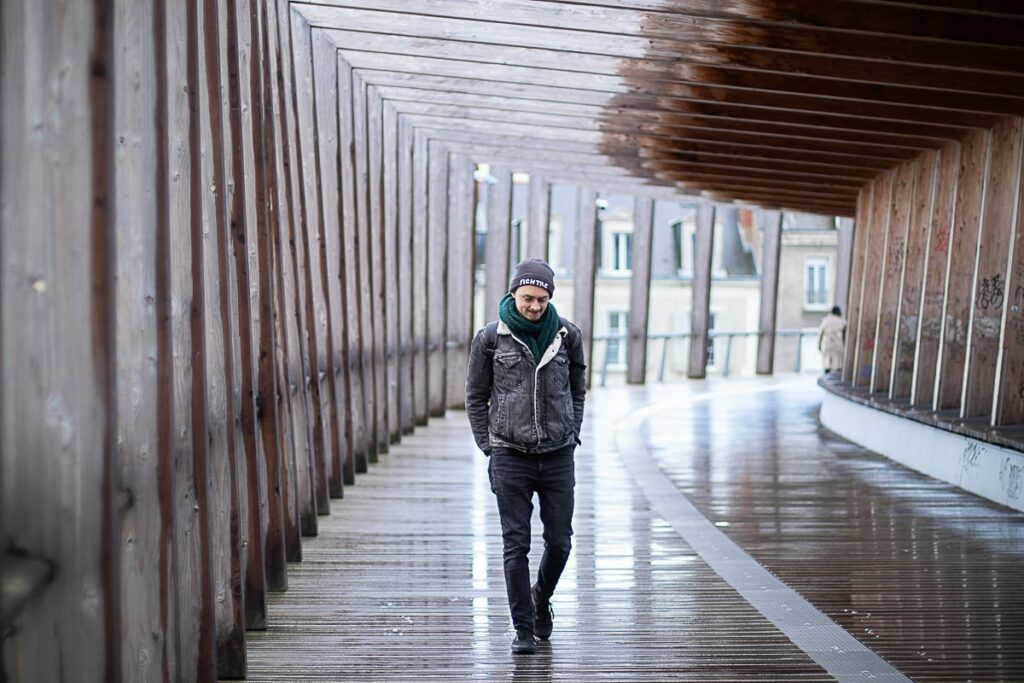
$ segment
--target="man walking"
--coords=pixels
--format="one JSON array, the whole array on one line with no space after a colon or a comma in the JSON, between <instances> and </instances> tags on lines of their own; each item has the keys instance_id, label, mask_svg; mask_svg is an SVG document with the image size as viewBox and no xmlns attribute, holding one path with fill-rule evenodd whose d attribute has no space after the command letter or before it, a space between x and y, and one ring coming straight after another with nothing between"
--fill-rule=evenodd
<instances>
[{"instance_id":1,"label":"man walking","mask_svg":"<svg viewBox=\"0 0 1024 683\"><path fill-rule=\"evenodd\" d=\"M570 553L574 499L574 451L579 442L585 399L585 366L580 329L558 315L550 300L554 290L554 272L542 259L525 259L516 266L509 290L499 305L499 319L479 330L472 343L466 387L466 409L477 445L489 458L489 478L496 497L502 530L505 581L515 636L511 648L515 654L533 654L536 650L535 636L547 640L553 631L553 614L549 602ZM529 556L534 492L538 496L543 527L544 548L535 583L530 587Z\"/></svg>"}]
</instances>

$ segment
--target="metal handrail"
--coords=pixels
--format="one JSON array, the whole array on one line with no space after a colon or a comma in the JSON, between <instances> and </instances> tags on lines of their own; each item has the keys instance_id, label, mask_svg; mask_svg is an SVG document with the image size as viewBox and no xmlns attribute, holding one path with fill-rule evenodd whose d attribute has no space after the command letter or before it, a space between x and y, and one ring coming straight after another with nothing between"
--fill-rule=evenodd
<instances>
[{"instance_id":1,"label":"metal handrail","mask_svg":"<svg viewBox=\"0 0 1024 683\"><path fill-rule=\"evenodd\" d=\"M731 363L732 342L735 337L757 337L763 333L756 331L708 331L708 339L726 338L725 357L722 368L722 377L728 377ZM664 382L665 367L669 340L677 339L686 339L691 340L696 335L691 332L674 332L672 333L649 333L646 338L648 342L655 340L662 340L663 344L659 364L657 382ZM817 336L817 330L789 329L780 329L775 332L775 337L798 337L801 341L804 336ZM627 332L617 334L610 334L592 335L592 341L597 342L625 341L629 338ZM609 355L606 351L602 364L599 385L605 387L609 363ZM794 372L800 372L802 367L802 343L798 343Z\"/></svg>"}]
</instances>

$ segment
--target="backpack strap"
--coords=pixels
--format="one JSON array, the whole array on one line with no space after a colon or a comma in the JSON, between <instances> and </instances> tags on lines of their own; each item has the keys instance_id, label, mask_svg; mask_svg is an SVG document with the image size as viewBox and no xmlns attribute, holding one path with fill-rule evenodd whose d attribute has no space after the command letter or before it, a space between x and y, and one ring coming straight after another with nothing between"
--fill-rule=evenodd
<instances>
[{"instance_id":1,"label":"backpack strap","mask_svg":"<svg viewBox=\"0 0 1024 683\"><path fill-rule=\"evenodd\" d=\"M567 331L566 337L570 347L575 347L580 341L580 334L575 326L570 321L565 318L560 316L560 326L564 327Z\"/></svg>"},{"instance_id":2,"label":"backpack strap","mask_svg":"<svg viewBox=\"0 0 1024 683\"><path fill-rule=\"evenodd\" d=\"M497 335L498 321L492 321L485 326L484 333L485 348L489 354L493 356L497 341Z\"/></svg>"}]
</instances>

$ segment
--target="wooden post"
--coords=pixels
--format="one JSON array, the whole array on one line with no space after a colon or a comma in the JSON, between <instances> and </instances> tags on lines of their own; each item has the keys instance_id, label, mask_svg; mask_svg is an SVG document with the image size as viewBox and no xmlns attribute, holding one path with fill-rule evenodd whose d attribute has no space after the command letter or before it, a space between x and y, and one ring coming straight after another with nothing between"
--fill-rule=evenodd
<instances>
[{"instance_id":1,"label":"wooden post","mask_svg":"<svg viewBox=\"0 0 1024 683\"><path fill-rule=\"evenodd\" d=\"M359 297L364 386L366 404L368 448L367 453L369 463L377 462L379 450L383 447L380 441L381 426L386 419L382 397L384 386L383 368L379 367L378 356L378 304L380 292L377 282L374 255L378 250L374 243L372 203L372 185L369 168L367 119L365 103L365 89L351 68L346 63L339 80L345 79L344 92L348 93L351 100L351 115L354 133L353 143L355 182L355 196L358 231L357 239L359 259L358 281L364 294Z\"/></svg>"},{"instance_id":2,"label":"wooden post","mask_svg":"<svg viewBox=\"0 0 1024 683\"><path fill-rule=\"evenodd\" d=\"M282 361L284 340L279 303L281 293L277 285L274 254L279 213L277 173L278 161L275 145L275 127L273 123L274 101L270 75L270 63L274 55L268 40L268 21L266 3L252 1L252 20L259 43L258 60L252 60L255 72L252 76L254 125L253 140L256 190L255 201L260 210L257 214L257 246L261 321L258 401L262 409L259 415L265 452L268 501L267 531L265 552L268 590L282 591L287 587L286 555L291 517L288 492L288 463L292 462L293 446L290 415L286 398L287 383L283 381L285 371Z\"/></svg>"},{"instance_id":3,"label":"wooden post","mask_svg":"<svg viewBox=\"0 0 1024 683\"><path fill-rule=\"evenodd\" d=\"M550 185L540 173L533 170L530 174L528 201L528 228L526 244L526 257L548 259L549 251L548 241L550 214Z\"/></svg>"},{"instance_id":4,"label":"wooden post","mask_svg":"<svg viewBox=\"0 0 1024 683\"><path fill-rule=\"evenodd\" d=\"M902 283L909 223L914 194L914 164L906 163L896 168L888 219L889 227L882 274L880 282L879 303L875 337L876 345L870 387L871 393L880 392L891 395L891 372Z\"/></svg>"},{"instance_id":5,"label":"wooden post","mask_svg":"<svg viewBox=\"0 0 1024 683\"><path fill-rule=\"evenodd\" d=\"M466 375L468 365L469 345L473 336L474 250L474 224L476 189L473 175L475 167L472 159L464 155L450 155L448 229L448 290L447 321L447 408L464 408Z\"/></svg>"},{"instance_id":6,"label":"wooden post","mask_svg":"<svg viewBox=\"0 0 1024 683\"><path fill-rule=\"evenodd\" d=\"M362 473L367 471L370 447L373 391L369 372L370 360L364 349L362 315L366 291L361 276L364 266L361 212L366 202L358 198L351 68L339 55L337 59L338 122L340 155L339 174L340 181L343 258L345 265L346 314L344 327L347 332L347 363L350 375L352 422L352 454L355 472Z\"/></svg>"},{"instance_id":7,"label":"wooden post","mask_svg":"<svg viewBox=\"0 0 1024 683\"><path fill-rule=\"evenodd\" d=\"M0 532L4 545L52 563L52 580L19 616L17 628L3 633L4 673L16 681L121 680L122 648L121 598L121 556L121 469L117 466L116 423L119 408L115 361L115 214L111 212L115 163L113 92L115 20L105 4L77 3L56 9L41 3L12 1L0 7L3 77L0 81L0 106L3 152L0 156L0 251L3 255L0 313L0 482ZM140 423L132 428L149 433L153 426ZM152 317L152 302L144 316Z\"/></svg>"},{"instance_id":8,"label":"wooden post","mask_svg":"<svg viewBox=\"0 0 1024 683\"><path fill-rule=\"evenodd\" d=\"M306 219L302 234L306 259L306 286L312 294L307 310L312 313L309 321L310 353L314 395L319 406L322 428L317 465L317 492L318 514L329 513L329 498L342 496L342 431L338 422L344 419L338 410L335 360L334 303L331 299L331 287L327 261L327 222L322 178L321 147L316 88L314 84L313 45L310 26L294 8L290 13L293 45L292 51L293 93L296 109L298 168ZM327 45L328 52L333 56L335 49Z\"/></svg>"},{"instance_id":9,"label":"wooden post","mask_svg":"<svg viewBox=\"0 0 1024 683\"><path fill-rule=\"evenodd\" d=\"M295 209L293 227L293 255L300 310L300 340L302 344L306 394L311 422L311 459L314 508L319 515L329 514L329 460L333 402L323 385L327 375L324 357L327 317L316 239L321 230L321 219L314 182L310 177L315 167L315 153L309 60L295 57L310 55L309 32L301 27L303 21L285 0L278 0L278 13L282 50L288 57L283 69L285 98L285 123L290 146L291 176ZM313 519L308 532L315 535L316 523Z\"/></svg>"},{"instance_id":10,"label":"wooden post","mask_svg":"<svg viewBox=\"0 0 1024 683\"><path fill-rule=\"evenodd\" d=\"M1003 317L1001 322L999 346L1000 352L996 373L996 401L993 411L992 426L1024 424L1024 152L1019 144L1015 171L1010 174L1016 176L1016 213L1012 216L1013 226L1007 257L1007 271Z\"/></svg>"},{"instance_id":11,"label":"wooden post","mask_svg":"<svg viewBox=\"0 0 1024 683\"><path fill-rule=\"evenodd\" d=\"M122 659L115 664L126 681L158 676L167 667L174 669L174 625L163 618L166 613L173 619L173 483L170 443L170 337L166 322L169 314L166 139L166 75L157 83L155 77L165 66L163 34L152 35L158 15L152 1L116 6L114 21L114 79L126 92L116 100L113 113L115 149L114 184L114 231L116 324L116 404L118 429L117 454L121 487L132 494L133 504L124 510L116 551L119 560L120 586ZM163 108L156 136L150 134L156 114ZM2 337L15 333L4 324ZM160 193L157 201L149 194L154 187ZM65 239L64 235L49 234L49 240ZM4 378L15 370L3 367ZM17 426L2 424L4 432ZM19 224L23 216L10 216Z\"/></svg>"},{"instance_id":12,"label":"wooden post","mask_svg":"<svg viewBox=\"0 0 1024 683\"><path fill-rule=\"evenodd\" d=\"M413 233L416 219L413 213L414 196L413 165L413 137L411 127L400 122L400 117L393 104L387 104L395 132L386 131L385 135L397 134L397 147L398 237L399 317L398 337L399 341L399 374L400 425L403 433L412 433L416 422L414 403L415 386L413 378L414 351L416 347L413 331L414 264Z\"/></svg>"},{"instance_id":13,"label":"wooden post","mask_svg":"<svg viewBox=\"0 0 1024 683\"><path fill-rule=\"evenodd\" d=\"M698 205L691 312L691 330L688 377L692 379L705 378L708 355L711 275L714 229L714 206L709 202L703 201Z\"/></svg>"},{"instance_id":14,"label":"wooden post","mask_svg":"<svg viewBox=\"0 0 1024 683\"><path fill-rule=\"evenodd\" d=\"M956 409L958 413L962 405L966 357L975 267L980 227L983 191L989 154L989 130L977 129L967 134L962 141L959 175L957 181L953 231L950 244L952 250L946 289L937 380L935 410Z\"/></svg>"},{"instance_id":15,"label":"wooden post","mask_svg":"<svg viewBox=\"0 0 1024 683\"><path fill-rule=\"evenodd\" d=\"M950 240L960 152L960 144L953 141L939 150L934 191L935 196L930 225L918 327L918 338L911 395L911 406L929 408L933 407L946 281L950 258Z\"/></svg>"},{"instance_id":16,"label":"wooden post","mask_svg":"<svg viewBox=\"0 0 1024 683\"><path fill-rule=\"evenodd\" d=\"M492 164L490 172L496 182L492 185L484 185L482 190L490 194L487 221L487 233L485 254L486 278L484 305L484 320L488 321L497 319L498 306L501 300L509 291L511 247L511 227L512 172L508 167Z\"/></svg>"},{"instance_id":17,"label":"wooden post","mask_svg":"<svg viewBox=\"0 0 1024 683\"><path fill-rule=\"evenodd\" d=\"M275 316L278 322L278 365L281 373L278 382L285 402L291 439L285 471L286 557L289 561L301 561L301 533L309 529L310 517L315 525L315 512L311 505L309 455L311 437L304 386L305 380L297 316L300 308L297 304L293 261L289 247L291 230L294 215L292 199L288 134L285 125L285 105L276 3L267 2L266 9L267 46L270 53L268 79L271 90L272 109L266 117L273 127L274 145L274 180L276 195L273 199L275 214L273 240L273 270L276 279L274 285L277 296Z\"/></svg>"},{"instance_id":18,"label":"wooden post","mask_svg":"<svg viewBox=\"0 0 1024 683\"><path fill-rule=\"evenodd\" d=\"M354 102L357 125L365 125L365 154L367 162L367 176L369 219L369 237L371 253L372 313L375 393L378 408L376 424L377 454L386 453L389 449L390 439L391 405L389 353L387 338L389 311L387 307L387 232L384 225L383 172L381 142L381 117L379 109L380 99L374 96L361 76L354 72L353 83L356 96Z\"/></svg>"},{"instance_id":19,"label":"wooden post","mask_svg":"<svg viewBox=\"0 0 1024 683\"><path fill-rule=\"evenodd\" d=\"M329 380L336 408L338 435L337 449L333 454L331 497L342 497L344 492L343 485L354 483L353 438L353 407L351 399L351 374L348 361L347 298L350 294L346 281L347 262L343 258L339 171L337 64L336 47L321 30L312 30L313 88L318 146L317 154L319 198L323 208L322 272L326 277L326 288L329 305L328 327L330 339L328 352L333 371Z\"/></svg>"},{"instance_id":20,"label":"wooden post","mask_svg":"<svg viewBox=\"0 0 1024 683\"><path fill-rule=\"evenodd\" d=\"M848 303L852 265L854 230L854 219L843 217L838 219L837 230L837 243L836 270L833 301L842 308L843 315L848 317Z\"/></svg>"},{"instance_id":21,"label":"wooden post","mask_svg":"<svg viewBox=\"0 0 1024 683\"><path fill-rule=\"evenodd\" d=\"M630 289L629 339L627 349L627 382L631 384L644 384L646 379L647 337L651 281L654 210L654 202L652 198L636 197L635 202L635 214L632 254Z\"/></svg>"},{"instance_id":22,"label":"wooden post","mask_svg":"<svg viewBox=\"0 0 1024 683\"><path fill-rule=\"evenodd\" d=\"M1008 254L1012 251L1014 227L1019 199L1019 176L1021 164L1021 118L1009 116L991 130L989 162L984 185L983 209L973 281L973 301L971 309L961 417L985 417L991 424L997 384L997 365L1001 355L1000 340L1006 305L1006 285L1009 278Z\"/></svg>"},{"instance_id":23,"label":"wooden post","mask_svg":"<svg viewBox=\"0 0 1024 683\"><path fill-rule=\"evenodd\" d=\"M855 365L862 298L867 256L867 239L869 235L874 196L874 183L868 183L859 191L858 196L854 232L854 243L850 279L850 286L845 313L847 321L845 336L842 379L852 385L856 374Z\"/></svg>"},{"instance_id":24,"label":"wooden post","mask_svg":"<svg viewBox=\"0 0 1024 683\"><path fill-rule=\"evenodd\" d=\"M230 290L227 264L228 240L225 156L226 144L222 104L220 39L222 25L220 0L204 0L200 22L202 39L201 54L199 116L201 148L212 153L201 154L198 177L201 181L202 277L204 282L206 427L202 436L208 439L208 476L210 484L209 529L211 536L214 578L216 629L216 663L218 677L239 677L245 674L245 629L242 605L240 528L234 405L234 372L232 342L237 337L230 315Z\"/></svg>"},{"instance_id":25,"label":"wooden post","mask_svg":"<svg viewBox=\"0 0 1024 683\"><path fill-rule=\"evenodd\" d=\"M426 425L430 411L430 374L428 369L429 349L427 272L428 264L428 250L432 248L430 227L434 220L428 212L428 178L432 176L428 164L428 139L422 130L415 130L413 136L413 221L412 244L413 255L412 272L412 336L414 348L412 357L413 391L413 408L415 424Z\"/></svg>"},{"instance_id":26,"label":"wooden post","mask_svg":"<svg viewBox=\"0 0 1024 683\"><path fill-rule=\"evenodd\" d=\"M231 149L231 176L233 189L229 216L231 253L234 270L232 293L238 316L239 357L236 367L237 406L241 444L244 454L244 468L238 467L241 478L240 498L245 502L243 601L246 629L266 629L266 596L265 540L267 507L265 459L263 440L257 424L258 354L261 320L259 312L259 297L263 295L256 284L258 269L257 205L254 200L253 106L250 89L242 86L243 78L251 78L254 74L252 54L256 45L252 38L251 10L247 1L228 0L226 18L226 66L228 88Z\"/></svg>"},{"instance_id":27,"label":"wooden post","mask_svg":"<svg viewBox=\"0 0 1024 683\"><path fill-rule=\"evenodd\" d=\"M850 381L854 387L870 387L875 355L880 286L888 239L889 213L893 192L894 172L888 170L873 181L871 212L868 231L865 237L865 262L860 311L856 330L848 329L848 334L855 335L854 373Z\"/></svg>"},{"instance_id":28,"label":"wooden post","mask_svg":"<svg viewBox=\"0 0 1024 683\"><path fill-rule=\"evenodd\" d=\"M176 492L178 499L187 502L188 511L180 509L175 519L181 523L177 530L178 536L179 578L187 572L195 572L195 584L179 586L182 667L194 663L192 671L182 672L186 680L202 681L216 675L217 615L215 601L215 582L214 547L212 541L212 497L209 461L212 452L207 401L207 300L204 261L205 190L202 157L202 52L200 44L200 8L197 3L187 7L187 36L186 43L188 108L188 182L187 217L181 216L188 232L181 244L189 253L180 263L174 259L175 238L172 234L172 275L189 274L190 280L179 301L190 313L186 320L189 332L187 353L175 354L175 358L187 359L183 365L188 365L189 384L174 396L174 405L183 407L191 404L190 443L186 445L182 460L190 459L189 465L182 468ZM172 217L171 226L179 224Z\"/></svg>"},{"instance_id":29,"label":"wooden post","mask_svg":"<svg viewBox=\"0 0 1024 683\"><path fill-rule=\"evenodd\" d=\"M425 290L426 294L447 293L448 265L448 188L449 164L447 150L438 142L431 141L428 145L428 222L429 240ZM448 296L430 298L426 303L429 308L426 321L427 342L428 404L430 416L443 416L446 408L447 318Z\"/></svg>"},{"instance_id":30,"label":"wooden post","mask_svg":"<svg viewBox=\"0 0 1024 683\"><path fill-rule=\"evenodd\" d=\"M918 334L922 287L933 211L938 154L930 150L923 153L912 163L914 176L911 212L908 222L907 243L902 280L898 317L895 327L895 337L889 397L893 399L904 399L910 397L915 355L918 343Z\"/></svg>"},{"instance_id":31,"label":"wooden post","mask_svg":"<svg viewBox=\"0 0 1024 683\"><path fill-rule=\"evenodd\" d=\"M400 338L399 333L400 321L398 255L399 236L398 231L397 154L397 131L395 127L393 108L385 107L379 91L370 86L371 114L375 121L376 139L381 157L383 225L382 244L384 251L384 288L385 356L387 373L388 423L387 437L389 442L400 442L402 430L400 416L400 395L409 388L400 386L399 371Z\"/></svg>"},{"instance_id":32,"label":"wooden post","mask_svg":"<svg viewBox=\"0 0 1024 683\"><path fill-rule=\"evenodd\" d=\"M582 333L585 360L587 364L587 385L590 386L592 374L594 295L597 261L597 243L598 227L596 209L597 192L590 187L580 187L578 191L578 203L574 258L574 283L573 322L578 326Z\"/></svg>"},{"instance_id":33,"label":"wooden post","mask_svg":"<svg viewBox=\"0 0 1024 683\"><path fill-rule=\"evenodd\" d=\"M757 362L756 373L768 375L773 373L779 274L781 250L781 238L783 213L775 211L762 212L763 227L762 265ZM695 343L695 336L691 344Z\"/></svg>"}]
</instances>

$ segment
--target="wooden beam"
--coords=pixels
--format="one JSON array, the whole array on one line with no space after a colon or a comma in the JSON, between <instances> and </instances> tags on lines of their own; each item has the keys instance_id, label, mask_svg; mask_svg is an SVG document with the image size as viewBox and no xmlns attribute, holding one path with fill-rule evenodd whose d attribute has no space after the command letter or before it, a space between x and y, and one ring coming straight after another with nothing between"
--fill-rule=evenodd
<instances>
[{"instance_id":1,"label":"wooden beam","mask_svg":"<svg viewBox=\"0 0 1024 683\"><path fill-rule=\"evenodd\" d=\"M953 227L950 244L951 256L947 280L939 361L935 410L956 409L958 414L962 406L966 356L974 275L980 227L983 194L989 155L989 130L978 130L965 137L961 144L960 168L957 182Z\"/></svg>"},{"instance_id":2,"label":"wooden beam","mask_svg":"<svg viewBox=\"0 0 1024 683\"><path fill-rule=\"evenodd\" d=\"M930 226L918 328L918 338L911 395L911 405L930 409L934 405L947 277L951 255L950 240L952 232L957 179L960 160L960 143L952 142L940 149L935 181L934 204Z\"/></svg>"},{"instance_id":3,"label":"wooden beam","mask_svg":"<svg viewBox=\"0 0 1024 683\"><path fill-rule=\"evenodd\" d=\"M416 425L425 425L429 416L430 377L428 369L429 341L427 307L428 300L427 289L428 250L433 247L428 222L429 217L428 206L428 180L430 176L428 166L428 137L421 131L413 131L413 146L412 171L413 175L412 282L412 338L414 346L413 353L413 409ZM405 128L412 128L406 123Z\"/></svg>"},{"instance_id":4,"label":"wooden beam","mask_svg":"<svg viewBox=\"0 0 1024 683\"><path fill-rule=\"evenodd\" d=\"M860 324L860 313L862 305L862 296L867 257L867 240L870 229L870 223L873 212L873 197L874 183L869 183L862 188L858 198L854 228L854 243L851 267L849 294L846 300L846 309L847 325L845 335L842 380L851 384L855 382L856 367L855 362L857 354Z\"/></svg>"},{"instance_id":5,"label":"wooden beam","mask_svg":"<svg viewBox=\"0 0 1024 683\"><path fill-rule=\"evenodd\" d=\"M328 375L333 379L333 368L328 366L329 356L327 349L329 314L319 246L322 242L322 212L318 194L318 182L315 178L317 149L312 83L311 47L309 29L301 25L301 17L289 11L286 0L279 0L281 28L288 31L287 42L282 47L288 51L290 64L285 70L285 83L290 89L290 116L286 116L286 122L292 130L295 192L298 203L296 231L296 264L299 288L302 293L306 385L312 410L312 447L316 511L319 516L329 514L331 453L335 450L331 435L337 436L334 398L328 394Z\"/></svg>"},{"instance_id":6,"label":"wooden beam","mask_svg":"<svg viewBox=\"0 0 1024 683\"><path fill-rule=\"evenodd\" d=\"M277 327L274 320L275 292L273 286L272 235L277 229L270 226L276 218L274 210L276 194L274 171L276 164L273 141L273 126L266 116L273 110L269 77L270 54L266 37L265 4L249 0L250 22L253 29L254 46L249 83L251 91L253 126L252 134L255 223L256 237L250 244L256 244L259 330L257 414L265 459L266 523L264 562L268 591L282 591L287 585L284 494L287 485L285 463L288 449L284 447L284 438L291 439L288 421L280 398L283 388L277 382Z\"/></svg>"},{"instance_id":7,"label":"wooden beam","mask_svg":"<svg viewBox=\"0 0 1024 683\"><path fill-rule=\"evenodd\" d=\"M857 329L848 331L856 336L854 369L851 382L854 387L865 387L869 392L875 364L881 284L889 236L890 213L895 181L894 172L886 172L874 181L869 232L866 236L866 259Z\"/></svg>"},{"instance_id":8,"label":"wooden beam","mask_svg":"<svg viewBox=\"0 0 1024 683\"><path fill-rule=\"evenodd\" d=\"M546 181L541 173L531 171L529 184L526 250L526 257L548 259L549 247L550 193L550 184Z\"/></svg>"},{"instance_id":9,"label":"wooden beam","mask_svg":"<svg viewBox=\"0 0 1024 683\"><path fill-rule=\"evenodd\" d=\"M427 266L425 272L426 284L430 292L443 286L446 292L449 276L448 253L449 167L448 152L440 143L428 145L428 205L427 209L429 242ZM448 297L444 296L441 301L434 299L426 302L431 309L426 321L427 344L428 398L428 415L439 417L444 415L447 405L447 317Z\"/></svg>"},{"instance_id":10,"label":"wooden beam","mask_svg":"<svg viewBox=\"0 0 1024 683\"><path fill-rule=\"evenodd\" d=\"M647 343L652 263L654 201L649 198L635 198L633 242L631 260L629 333L627 349L627 382L631 384L645 384L646 378Z\"/></svg>"},{"instance_id":11,"label":"wooden beam","mask_svg":"<svg viewBox=\"0 0 1024 683\"><path fill-rule=\"evenodd\" d=\"M597 266L597 245L598 227L596 209L597 192L589 187L579 187L578 194L577 221L575 228L574 266L573 277L574 282L573 321L582 332L584 355L587 365L587 385L590 386L593 368L594 291Z\"/></svg>"},{"instance_id":12,"label":"wooden beam","mask_svg":"<svg viewBox=\"0 0 1024 683\"><path fill-rule=\"evenodd\" d=\"M914 192L915 170L913 164L904 164L895 169L891 199L888 209L888 231L884 252L885 256L879 283L879 299L875 335L875 350L869 392L884 392L887 396L891 396L892 367L897 330L896 325L899 313L898 307L902 297L902 287L908 230Z\"/></svg>"},{"instance_id":13,"label":"wooden beam","mask_svg":"<svg viewBox=\"0 0 1024 683\"><path fill-rule=\"evenodd\" d=\"M470 157L456 154L450 157L448 183L448 213L447 312L446 377L447 387L446 408L464 408L466 375L468 366L469 346L473 336L474 262L474 219L476 200L475 165Z\"/></svg>"},{"instance_id":14,"label":"wooden beam","mask_svg":"<svg viewBox=\"0 0 1024 683\"><path fill-rule=\"evenodd\" d=\"M711 270L714 230L714 205L709 202L700 202L698 206L692 287L691 312L691 330L688 373L690 379L701 379L705 377L708 354L710 309Z\"/></svg>"},{"instance_id":15,"label":"wooden beam","mask_svg":"<svg viewBox=\"0 0 1024 683\"><path fill-rule=\"evenodd\" d=\"M350 143L354 162L353 170L354 178L353 196L356 221L357 268L356 279L364 295L355 299L359 305L360 352L365 406L368 463L376 462L378 453L381 415L384 409L380 399L381 382L376 367L376 340L374 322L375 301L372 266L372 241L367 150L367 135L363 88L357 85L356 77L347 62L339 59L339 96L352 121L353 136Z\"/></svg>"},{"instance_id":16,"label":"wooden beam","mask_svg":"<svg viewBox=\"0 0 1024 683\"><path fill-rule=\"evenodd\" d=\"M848 315L847 301L849 294L854 232L854 218L840 218L837 222L837 243L836 270L833 300L835 304L841 306L844 315Z\"/></svg>"},{"instance_id":17,"label":"wooden beam","mask_svg":"<svg viewBox=\"0 0 1024 683\"><path fill-rule=\"evenodd\" d=\"M757 362L756 373L767 375L773 374L777 306L778 308L778 285L780 269L782 224L783 216L782 212L762 212L763 230L762 257Z\"/></svg>"},{"instance_id":18,"label":"wooden beam","mask_svg":"<svg viewBox=\"0 0 1024 683\"><path fill-rule=\"evenodd\" d=\"M1008 256L1012 250L1015 222L1019 197L1022 139L1021 118L1010 117L990 131L990 149L982 200L982 211L972 286L973 300L971 308L964 373L964 390L961 414L964 418L984 417L992 424L998 383L997 366L1003 353L1000 340L1007 305L1006 286L1010 274Z\"/></svg>"},{"instance_id":19,"label":"wooden beam","mask_svg":"<svg viewBox=\"0 0 1024 683\"><path fill-rule=\"evenodd\" d=\"M489 320L496 319L499 302L509 291L511 247L511 230L512 170L505 166L496 165L491 167L490 174L494 179L494 183L486 183L482 189L489 194L486 246L485 251L486 279L484 305L484 319Z\"/></svg>"},{"instance_id":20,"label":"wooden beam","mask_svg":"<svg viewBox=\"0 0 1024 683\"><path fill-rule=\"evenodd\" d=\"M341 498L344 493L344 485L354 483L353 430L352 382L348 358L347 297L352 295L346 284L346 271L348 264L343 258L339 171L340 155L338 121L337 61L334 49L319 32L313 32L311 45L312 59L312 91L315 105L316 155L318 201L322 207L321 268L328 305L327 331L328 335L326 354L329 363L328 390L334 401L334 416L331 438L332 442L330 492L331 498Z\"/></svg>"},{"instance_id":21,"label":"wooden beam","mask_svg":"<svg viewBox=\"0 0 1024 683\"><path fill-rule=\"evenodd\" d=\"M992 425L1003 426L1024 424L1024 171L1024 156L1018 156L1016 163L1016 210L1012 217L1013 225L1007 256L1007 271L1003 319L1001 323L999 347L1000 353L996 373L996 401L993 411ZM1020 145L1017 149L1024 155Z\"/></svg>"},{"instance_id":22,"label":"wooden beam","mask_svg":"<svg viewBox=\"0 0 1024 683\"><path fill-rule=\"evenodd\" d=\"M414 265L414 224L416 220L413 208L415 200L413 131L410 126L400 124L399 117L392 106L385 103L385 111L391 112L392 130L385 130L385 135L396 135L397 141L398 244L399 312L399 375L400 425L403 433L411 433L416 423L414 400L415 389L413 369L415 345L413 330Z\"/></svg>"},{"instance_id":23,"label":"wooden beam","mask_svg":"<svg viewBox=\"0 0 1024 683\"><path fill-rule=\"evenodd\" d=\"M929 241L932 224L939 156L937 152L926 152L913 163L915 177L913 198L907 233L906 257L902 279L901 294L894 347L890 399L905 399L911 397L915 359L917 354L922 296Z\"/></svg>"},{"instance_id":24,"label":"wooden beam","mask_svg":"<svg viewBox=\"0 0 1024 683\"><path fill-rule=\"evenodd\" d=\"M344 61L336 60L338 98L339 164L338 176L340 184L343 261L345 265L345 328L347 332L347 363L350 380L352 419L352 455L355 473L367 472L371 444L372 392L371 377L363 340L363 310L365 295L365 285L362 277L364 240L362 236L360 212L365 205L362 199L357 200L355 125L352 104L352 73Z\"/></svg>"}]
</instances>

